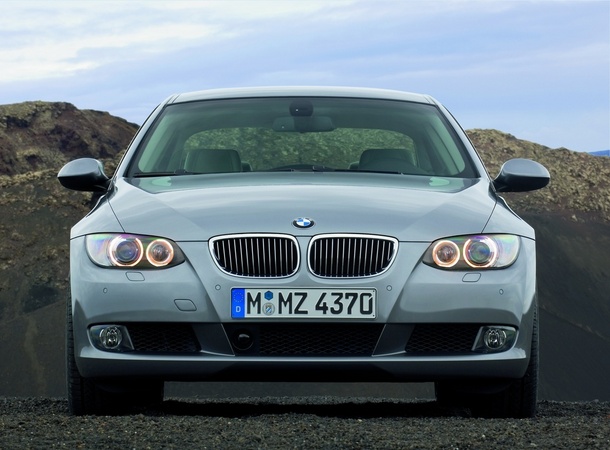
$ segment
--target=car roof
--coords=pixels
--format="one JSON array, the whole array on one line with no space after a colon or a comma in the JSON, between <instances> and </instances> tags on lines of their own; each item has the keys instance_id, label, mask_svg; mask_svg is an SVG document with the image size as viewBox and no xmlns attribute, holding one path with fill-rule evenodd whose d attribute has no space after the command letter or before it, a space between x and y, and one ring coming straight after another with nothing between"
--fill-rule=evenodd
<instances>
[{"instance_id":1,"label":"car roof","mask_svg":"<svg viewBox=\"0 0 610 450\"><path fill-rule=\"evenodd\" d=\"M407 101L431 104L437 104L437 101L428 95L392 90L372 88L317 86L271 86L267 87L248 87L205 90L178 94L168 98L167 103L180 103L205 100L262 97L297 97L302 96L360 98L395 100Z\"/></svg>"}]
</instances>

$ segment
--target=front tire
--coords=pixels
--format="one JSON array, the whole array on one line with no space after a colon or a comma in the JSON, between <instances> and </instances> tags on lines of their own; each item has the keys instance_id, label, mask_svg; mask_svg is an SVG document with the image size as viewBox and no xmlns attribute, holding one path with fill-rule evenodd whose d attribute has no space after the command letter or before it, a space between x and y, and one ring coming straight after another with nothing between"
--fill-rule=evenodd
<instances>
[{"instance_id":1,"label":"front tire","mask_svg":"<svg viewBox=\"0 0 610 450\"><path fill-rule=\"evenodd\" d=\"M482 417L496 417L529 418L535 417L537 410L537 398L539 370L539 357L538 352L539 346L537 313L534 318L532 334L532 340L530 356L530 360L526 372L522 378L512 381L508 387L498 393L489 395L484 395L477 397L471 409L474 415Z\"/></svg>"},{"instance_id":2,"label":"front tire","mask_svg":"<svg viewBox=\"0 0 610 450\"><path fill-rule=\"evenodd\" d=\"M530 418L535 417L537 410L537 392L539 369L539 360L538 315L536 310L533 322L531 350L529 363L526 372L522 378L510 381L508 385L496 392L471 394L458 383L444 382L435 383L436 398L439 403L455 406L466 406L470 408L473 415L480 417L515 418Z\"/></svg>"},{"instance_id":3,"label":"front tire","mask_svg":"<svg viewBox=\"0 0 610 450\"><path fill-rule=\"evenodd\" d=\"M69 412L74 415L96 415L103 414L112 415L124 413L136 405L157 406L162 403L164 392L164 381L140 382L136 381L131 383L101 382L88 378L82 377L76 364L71 299L67 301L66 324L66 382Z\"/></svg>"}]
</instances>

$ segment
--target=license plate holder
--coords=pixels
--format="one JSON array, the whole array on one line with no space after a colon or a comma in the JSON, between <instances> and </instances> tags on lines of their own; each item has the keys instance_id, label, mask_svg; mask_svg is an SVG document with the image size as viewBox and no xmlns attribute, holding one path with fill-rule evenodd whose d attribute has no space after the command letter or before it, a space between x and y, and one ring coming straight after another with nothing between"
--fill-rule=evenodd
<instances>
[{"instance_id":1,"label":"license plate holder","mask_svg":"<svg viewBox=\"0 0 610 450\"><path fill-rule=\"evenodd\" d=\"M231 288L231 318L237 319L375 319L377 312L377 293L375 288L360 288L338 289L316 288L267 289L255 288Z\"/></svg>"}]
</instances>

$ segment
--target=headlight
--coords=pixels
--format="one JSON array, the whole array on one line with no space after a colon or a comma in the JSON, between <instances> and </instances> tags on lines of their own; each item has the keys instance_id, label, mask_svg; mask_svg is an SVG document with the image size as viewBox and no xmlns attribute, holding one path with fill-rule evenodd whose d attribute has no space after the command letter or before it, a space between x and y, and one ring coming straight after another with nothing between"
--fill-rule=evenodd
<instances>
[{"instance_id":1,"label":"headlight","mask_svg":"<svg viewBox=\"0 0 610 450\"><path fill-rule=\"evenodd\" d=\"M96 264L103 267L128 268L132 267L138 269L171 267L181 263L186 259L176 243L164 238L126 234L95 234L86 236L85 242L88 256Z\"/></svg>"},{"instance_id":2,"label":"headlight","mask_svg":"<svg viewBox=\"0 0 610 450\"><path fill-rule=\"evenodd\" d=\"M514 263L519 253L520 238L514 235L500 234L461 236L443 239L433 242L424 255L423 262L428 265L442 269L463 270L497 269L507 267Z\"/></svg>"}]
</instances>

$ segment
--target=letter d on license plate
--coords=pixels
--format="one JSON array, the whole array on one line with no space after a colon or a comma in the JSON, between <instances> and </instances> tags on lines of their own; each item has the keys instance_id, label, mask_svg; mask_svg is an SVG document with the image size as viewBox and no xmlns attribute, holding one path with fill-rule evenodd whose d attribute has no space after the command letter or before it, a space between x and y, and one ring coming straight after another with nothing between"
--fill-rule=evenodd
<instances>
[{"instance_id":1,"label":"letter d on license plate","mask_svg":"<svg viewBox=\"0 0 610 450\"><path fill-rule=\"evenodd\" d=\"M344 290L340 289L271 289L249 288L233 288L231 292L231 314L233 319L256 318L327 318L331 319L342 318L372 319L376 318L377 305L376 290L372 288L364 288Z\"/></svg>"}]
</instances>

